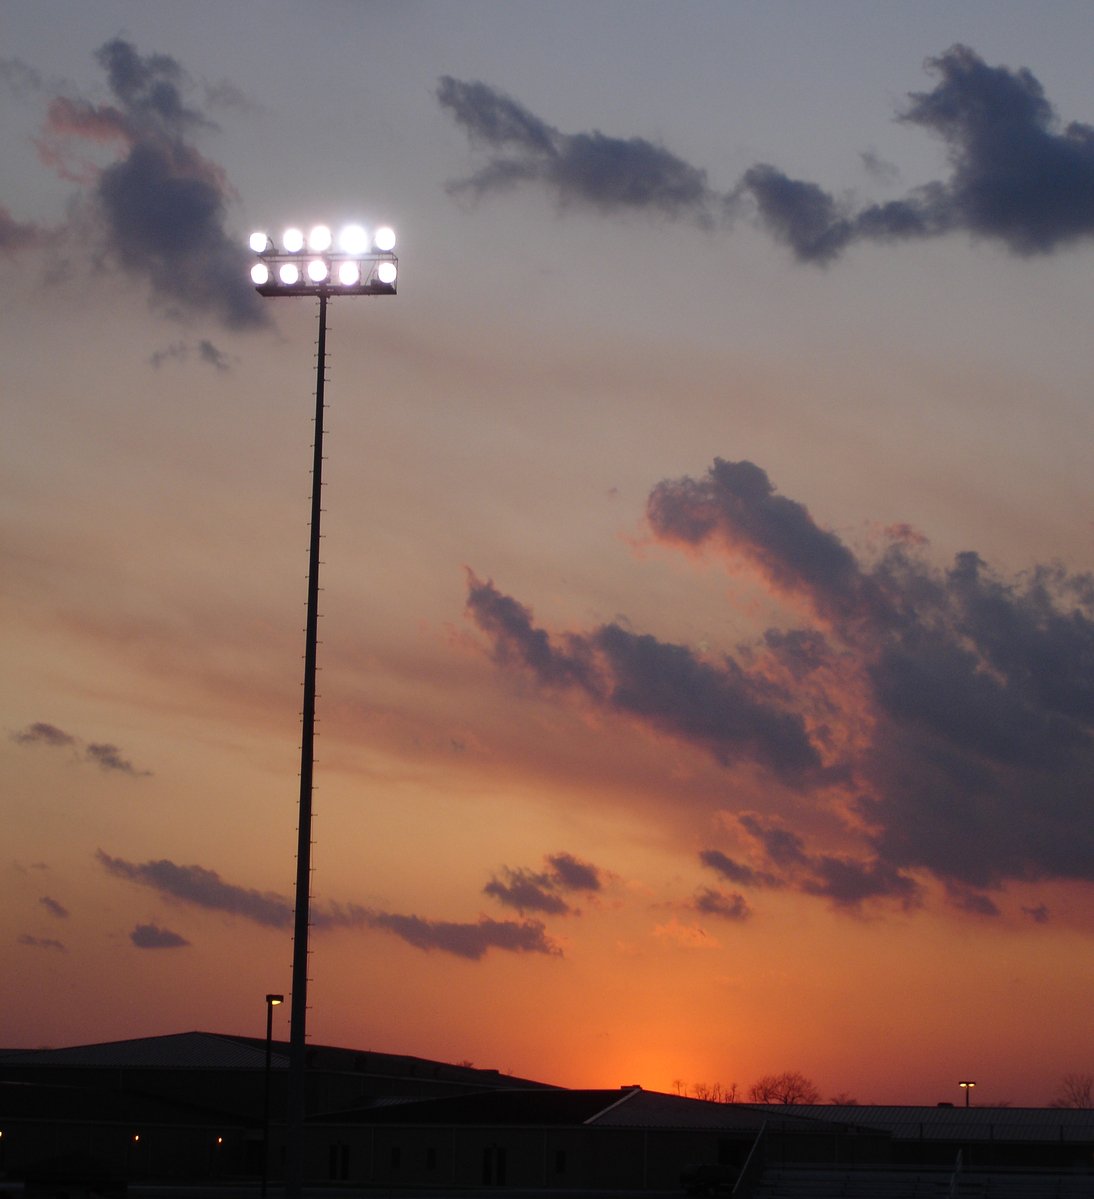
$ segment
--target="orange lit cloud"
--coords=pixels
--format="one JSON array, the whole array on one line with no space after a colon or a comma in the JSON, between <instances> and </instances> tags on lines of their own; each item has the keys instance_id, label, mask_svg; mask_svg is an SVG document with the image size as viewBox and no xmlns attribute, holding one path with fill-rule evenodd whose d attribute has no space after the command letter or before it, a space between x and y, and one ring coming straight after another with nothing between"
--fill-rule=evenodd
<instances>
[{"instance_id":1,"label":"orange lit cloud","mask_svg":"<svg viewBox=\"0 0 1094 1199\"><path fill-rule=\"evenodd\" d=\"M800 601L814 620L797 628L773 628L721 660L611 623L589 632L552 633L536 625L531 609L471 574L467 612L489 641L496 664L531 676L548 694L571 696L713 758L726 771L726 831L744 859L710 846L703 861L726 881L751 888L786 887L848 909L885 899L909 910L923 902L923 880L934 875L954 908L976 918L1001 916L997 894L1009 881L1094 880L1094 837L1083 814L1094 767L1094 691L1083 663L1094 660L1094 582L1057 566L1036 568L1013 581L1000 578L973 552L959 554L950 570L938 570L917 553L923 540L898 530L875 561L862 561L836 536L818 526L804 505L779 495L763 470L751 463L717 460L703 478L665 481L652 490L646 514L658 540L754 567L774 590ZM743 770L766 774L774 794L812 800L810 823L788 823L768 798L750 808L730 799Z\"/></svg>"}]
</instances>

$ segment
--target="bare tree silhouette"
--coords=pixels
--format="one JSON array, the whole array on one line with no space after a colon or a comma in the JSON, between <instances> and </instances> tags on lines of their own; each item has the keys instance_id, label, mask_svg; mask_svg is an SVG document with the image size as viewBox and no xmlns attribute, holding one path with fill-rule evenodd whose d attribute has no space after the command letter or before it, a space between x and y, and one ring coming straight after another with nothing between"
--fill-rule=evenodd
<instances>
[{"instance_id":1,"label":"bare tree silhouette","mask_svg":"<svg viewBox=\"0 0 1094 1199\"><path fill-rule=\"evenodd\" d=\"M781 1073L765 1075L752 1084L749 1090L749 1100L758 1103L783 1104L814 1104L820 1101L820 1091L812 1081L798 1071L786 1071Z\"/></svg>"},{"instance_id":2,"label":"bare tree silhouette","mask_svg":"<svg viewBox=\"0 0 1094 1199\"><path fill-rule=\"evenodd\" d=\"M1094 1109L1094 1074L1071 1072L1064 1075L1056 1095L1048 1105L1055 1108Z\"/></svg>"}]
</instances>

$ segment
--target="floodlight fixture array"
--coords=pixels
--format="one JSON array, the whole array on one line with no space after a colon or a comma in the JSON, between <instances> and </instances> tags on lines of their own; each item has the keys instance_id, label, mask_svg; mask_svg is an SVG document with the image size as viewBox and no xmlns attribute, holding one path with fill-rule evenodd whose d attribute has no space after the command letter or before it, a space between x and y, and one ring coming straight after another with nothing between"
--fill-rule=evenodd
<instances>
[{"instance_id":1,"label":"floodlight fixture array","mask_svg":"<svg viewBox=\"0 0 1094 1199\"><path fill-rule=\"evenodd\" d=\"M256 258L250 272L252 282L259 294L268 297L311 295L389 295L397 293L398 261L394 253L395 235L390 226L382 225L369 232L359 224L346 225L335 235L330 226L319 224L306 231L296 225L285 228L278 246L266 231L257 231L250 236L249 245Z\"/></svg>"}]
</instances>

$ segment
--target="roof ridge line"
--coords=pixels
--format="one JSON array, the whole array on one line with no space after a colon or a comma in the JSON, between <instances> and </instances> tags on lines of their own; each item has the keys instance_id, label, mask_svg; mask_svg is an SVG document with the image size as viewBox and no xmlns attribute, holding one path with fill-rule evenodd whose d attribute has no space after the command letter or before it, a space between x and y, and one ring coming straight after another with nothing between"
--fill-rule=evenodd
<instances>
[{"instance_id":1,"label":"roof ridge line","mask_svg":"<svg viewBox=\"0 0 1094 1199\"><path fill-rule=\"evenodd\" d=\"M590 1125L628 1100L634 1095L642 1091L641 1086L636 1085L625 1088L625 1093L606 1107L595 1113L583 1121L583 1125Z\"/></svg>"}]
</instances>

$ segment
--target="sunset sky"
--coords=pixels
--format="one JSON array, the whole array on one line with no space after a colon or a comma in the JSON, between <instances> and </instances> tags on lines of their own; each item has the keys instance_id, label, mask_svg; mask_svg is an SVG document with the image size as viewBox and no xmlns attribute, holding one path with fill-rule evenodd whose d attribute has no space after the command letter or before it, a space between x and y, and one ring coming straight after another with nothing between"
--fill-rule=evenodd
<instances>
[{"instance_id":1,"label":"sunset sky","mask_svg":"<svg viewBox=\"0 0 1094 1199\"><path fill-rule=\"evenodd\" d=\"M246 281L250 230L353 219L398 230L399 295L333 301L330 320L309 1038L313 1041L464 1062L567 1085L728 1086L787 1069L864 1102L961 1103L958 1079L977 1079L977 1103L1044 1104L1068 1071L1092 1072L1088 1006L1094 986L1094 335L1094 7L1087 3L674 0L186 0L0 0L0 330L2 586L0 1045L61 1045L198 1029L261 1035L265 992L290 990L316 302L262 300Z\"/></svg>"}]
</instances>

